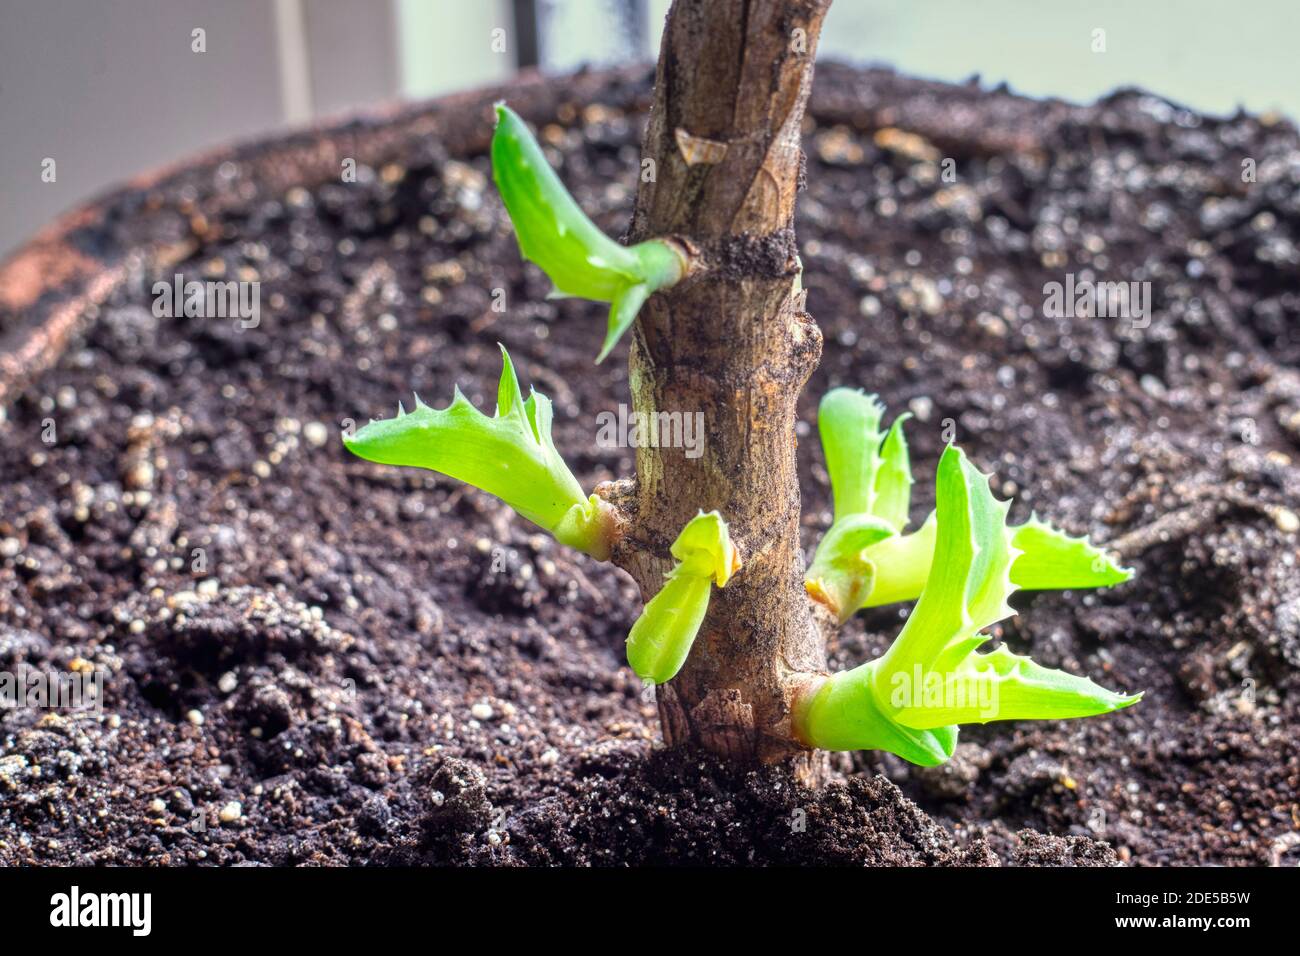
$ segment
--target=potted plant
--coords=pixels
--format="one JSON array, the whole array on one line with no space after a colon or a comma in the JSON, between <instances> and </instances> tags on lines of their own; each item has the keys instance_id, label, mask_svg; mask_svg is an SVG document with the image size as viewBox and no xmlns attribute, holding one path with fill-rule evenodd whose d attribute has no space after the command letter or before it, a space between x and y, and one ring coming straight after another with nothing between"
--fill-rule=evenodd
<instances>
[{"instance_id":1,"label":"potted plant","mask_svg":"<svg viewBox=\"0 0 1300 956\"><path fill-rule=\"evenodd\" d=\"M1295 720L1293 412L1299 407L1285 282L1295 129L1283 122L1186 116L1135 92L1085 108L829 65L811 73L824 3L745 5L677 3L656 77L639 68L517 83L229 149L142 179L59 222L0 267L0 667L107 675L101 713L0 713L0 859L7 863L956 863L1283 862ZM1093 309L1052 311L1045 285L1089 273L1156 279L1148 329ZM681 425L680 440L599 443L594 414L626 394L632 420ZM212 313L206 283L258 283L260 319ZM193 308L154 309L177 275L202 287ZM1028 721L1117 710L1136 699L1101 687L1147 688L1144 703L1096 720ZM465 391L445 409L418 404L455 384ZM1257 159L1257 182L1234 179L1244 152ZM356 424L402 397L399 418ZM553 284L579 300L547 302Z\"/></svg>"}]
</instances>

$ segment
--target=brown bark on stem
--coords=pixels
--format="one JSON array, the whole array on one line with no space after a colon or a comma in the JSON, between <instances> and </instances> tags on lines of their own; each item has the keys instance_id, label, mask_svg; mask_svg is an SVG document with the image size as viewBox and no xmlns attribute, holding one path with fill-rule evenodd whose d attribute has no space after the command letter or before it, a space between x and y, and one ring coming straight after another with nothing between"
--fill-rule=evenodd
<instances>
[{"instance_id":1,"label":"brown bark on stem","mask_svg":"<svg viewBox=\"0 0 1300 956\"><path fill-rule=\"evenodd\" d=\"M671 542L698 510L718 509L728 523L745 565L725 589L714 591L706 620L682 672L658 693L666 743L692 745L740 762L794 760L798 773L815 782L825 765L796 742L788 725L792 698L810 674L826 671L825 642L803 587L799 532L800 498L795 459L796 400L820 356L821 336L794 285L798 264L792 217L803 170L800 130L820 27L830 0L676 0L666 22L643 155L655 159L657 177L641 185L629 240L672 236L692 251L691 276L645 304L636 325L629 362L633 402L638 413L704 414L705 436L702 456L688 459L683 448L638 448L636 490L628 503L627 524L614 558L634 576L647 600L661 588Z\"/></svg>"}]
</instances>

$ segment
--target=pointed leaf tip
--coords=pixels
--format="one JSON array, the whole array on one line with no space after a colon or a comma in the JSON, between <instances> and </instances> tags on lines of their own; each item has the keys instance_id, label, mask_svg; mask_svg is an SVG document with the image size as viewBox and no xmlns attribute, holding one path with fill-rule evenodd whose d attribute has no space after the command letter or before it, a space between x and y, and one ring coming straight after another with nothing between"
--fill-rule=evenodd
<instances>
[{"instance_id":1,"label":"pointed leaf tip","mask_svg":"<svg viewBox=\"0 0 1300 956\"><path fill-rule=\"evenodd\" d=\"M500 418L524 415L524 401L514 365L505 347L498 343L501 354L502 368L498 388L496 416Z\"/></svg>"},{"instance_id":2,"label":"pointed leaf tip","mask_svg":"<svg viewBox=\"0 0 1300 956\"><path fill-rule=\"evenodd\" d=\"M1034 514L1027 523L1011 529L1014 543L1021 553L1012 569L1012 577L1020 588L1027 590L1094 588L1117 585L1131 580L1135 572L1120 565L1110 553L1094 544L1085 536L1072 536L1041 520Z\"/></svg>"}]
</instances>

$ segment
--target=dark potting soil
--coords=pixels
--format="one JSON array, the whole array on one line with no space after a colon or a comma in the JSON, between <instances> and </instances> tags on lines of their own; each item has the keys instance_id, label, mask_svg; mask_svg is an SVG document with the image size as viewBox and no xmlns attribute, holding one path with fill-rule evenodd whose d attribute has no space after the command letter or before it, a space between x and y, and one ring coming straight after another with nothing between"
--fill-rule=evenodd
<instances>
[{"instance_id":1,"label":"dark potting soil","mask_svg":"<svg viewBox=\"0 0 1300 956\"><path fill-rule=\"evenodd\" d=\"M628 401L625 348L593 367L605 317L599 304L546 301L547 279L521 262L485 158L492 94L454 121L474 136L432 135L420 111L292 140L327 169L361 156L356 184L260 163L276 146L252 146L116 195L68 243L89 258L132 247L124 278L54 367L14 396L0 434L0 670L106 668L104 713L0 712L0 863L449 863L1262 864L1300 861L1300 577L1297 573L1300 429L1300 143L1291 124L1270 118L1207 119L1137 91L1082 108L826 65L820 68L804 136L809 165L798 227L809 309L825 332L824 358L804 398L801 437L806 544L812 546L831 515L813 422L817 398L831 385L864 386L913 416L914 521L931 507L933 465L952 436L1017 504L1121 550L1139 576L1112 591L1017 595L1019 615L997 633L1019 652L1147 697L1128 711L1090 720L966 728L951 764L923 771L879 752L835 756L842 780L811 794L771 769L745 774L656 748L656 714L624 662L622 642L640 606L626 575L559 548L493 499L430 473L373 466L347 456L338 439L346 420L391 414L399 397L445 404L454 384L489 408L504 342L524 377L556 402L555 441L585 485L633 473L633 451L599 446L597 415ZM650 74L640 71L553 83L524 110L584 208L614 235L629 222ZM260 281L260 325L245 329L229 318L156 318L152 284L180 272L188 279ZM1045 315L1043 287L1075 279L1150 282L1150 319ZM861 615L842 632L833 660L848 667L885 648L905 614L895 607ZM18 328L27 311L0 309L0 333Z\"/></svg>"}]
</instances>

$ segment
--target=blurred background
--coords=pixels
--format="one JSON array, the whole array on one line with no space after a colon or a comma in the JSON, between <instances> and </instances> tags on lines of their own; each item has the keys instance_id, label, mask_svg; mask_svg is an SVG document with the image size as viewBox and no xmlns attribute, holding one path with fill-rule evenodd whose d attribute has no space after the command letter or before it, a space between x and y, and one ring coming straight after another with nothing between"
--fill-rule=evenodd
<instances>
[{"instance_id":1,"label":"blurred background","mask_svg":"<svg viewBox=\"0 0 1300 956\"><path fill-rule=\"evenodd\" d=\"M184 0L0 0L0 257L5 255L62 211L123 179L235 138L245 138L381 102L427 97L503 81L523 67L563 73L587 63L599 65L654 60L667 0ZM1300 4L1294 0L1256 0L1245 5L1204 0L834 0L818 57L887 65L909 74L957 82L978 75L985 85L1007 84L1018 93L1086 102L1124 86L1140 86L1202 112L1225 115L1238 109L1300 116ZM55 181L42 181L42 163L55 159Z\"/></svg>"}]
</instances>

